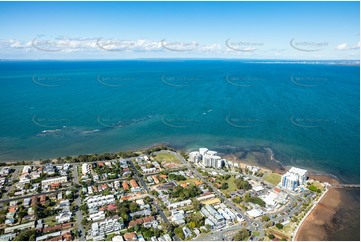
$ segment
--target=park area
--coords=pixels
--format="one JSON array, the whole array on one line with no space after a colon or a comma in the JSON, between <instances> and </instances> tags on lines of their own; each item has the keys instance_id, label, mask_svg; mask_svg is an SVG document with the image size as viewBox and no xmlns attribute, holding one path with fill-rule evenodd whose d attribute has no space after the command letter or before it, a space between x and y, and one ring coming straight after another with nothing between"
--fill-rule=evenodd
<instances>
[{"instance_id":1,"label":"park area","mask_svg":"<svg viewBox=\"0 0 361 242\"><path fill-rule=\"evenodd\" d=\"M174 154L166 153L158 153L156 154L155 154L153 158L155 158L153 159L159 162L166 163L176 163L180 164L181 162Z\"/></svg>"},{"instance_id":2,"label":"park area","mask_svg":"<svg viewBox=\"0 0 361 242\"><path fill-rule=\"evenodd\" d=\"M274 185L278 185L281 181L281 175L278 174L273 172L272 172L265 174L263 177L264 180Z\"/></svg>"},{"instance_id":3,"label":"park area","mask_svg":"<svg viewBox=\"0 0 361 242\"><path fill-rule=\"evenodd\" d=\"M156 161L160 163L162 167L167 168L165 169L178 168L183 166L183 165L181 161L173 154L167 153L158 153L153 156L154 161Z\"/></svg>"}]
</instances>

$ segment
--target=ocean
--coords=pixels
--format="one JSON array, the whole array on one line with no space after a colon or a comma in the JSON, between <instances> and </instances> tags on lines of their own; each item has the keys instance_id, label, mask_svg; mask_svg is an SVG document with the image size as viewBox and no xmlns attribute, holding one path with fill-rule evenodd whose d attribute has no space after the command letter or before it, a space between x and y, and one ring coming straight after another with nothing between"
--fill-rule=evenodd
<instances>
[{"instance_id":1,"label":"ocean","mask_svg":"<svg viewBox=\"0 0 361 242\"><path fill-rule=\"evenodd\" d=\"M0 161L33 160L88 153L111 152L145 147L163 142L188 151L204 146L216 150L225 147L267 147L272 149L283 164L296 166L335 176L347 183L359 183L360 158L359 139L360 106L359 66L333 63L303 63L283 61L217 60L152 60L110 61L3 61L0 66Z\"/></svg>"},{"instance_id":2,"label":"ocean","mask_svg":"<svg viewBox=\"0 0 361 242\"><path fill-rule=\"evenodd\" d=\"M272 149L275 156L284 166L295 166L308 169L314 174L326 174L335 176L343 183L359 183L360 157L359 141L360 93L359 66L330 62L316 62L208 60L136 60L132 61L0 61L0 161L35 160L70 155L119 151L142 148L162 143L188 151L204 147L219 151ZM342 193L342 204L330 222L324 226L330 240L359 240L359 209L360 189L344 189ZM352 226L339 226L345 224Z\"/></svg>"}]
</instances>

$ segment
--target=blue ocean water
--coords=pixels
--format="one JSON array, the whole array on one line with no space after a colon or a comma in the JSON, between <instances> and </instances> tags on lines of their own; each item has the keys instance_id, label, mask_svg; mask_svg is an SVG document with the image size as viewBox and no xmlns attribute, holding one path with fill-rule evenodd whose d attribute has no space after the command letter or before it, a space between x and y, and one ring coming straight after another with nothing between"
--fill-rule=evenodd
<instances>
[{"instance_id":1,"label":"blue ocean water","mask_svg":"<svg viewBox=\"0 0 361 242\"><path fill-rule=\"evenodd\" d=\"M360 166L359 133L360 112L359 95L359 66L331 64L302 64L283 62L270 62L211 60L139 60L135 61L0 61L0 161L27 160L85 153L95 153L134 149L165 142L188 150L204 146L216 149L223 146L260 146L272 148L285 165L293 165L333 174L346 182L358 183Z\"/></svg>"}]
</instances>

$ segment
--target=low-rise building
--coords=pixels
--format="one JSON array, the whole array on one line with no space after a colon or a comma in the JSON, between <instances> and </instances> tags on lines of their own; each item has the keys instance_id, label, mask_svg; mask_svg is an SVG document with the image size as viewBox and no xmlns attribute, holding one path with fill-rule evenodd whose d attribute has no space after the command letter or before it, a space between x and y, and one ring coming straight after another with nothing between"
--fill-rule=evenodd
<instances>
[{"instance_id":1,"label":"low-rise building","mask_svg":"<svg viewBox=\"0 0 361 242\"><path fill-rule=\"evenodd\" d=\"M134 232L130 232L132 233L125 233L124 236L123 235L125 241L137 241L137 234Z\"/></svg>"},{"instance_id":2,"label":"low-rise building","mask_svg":"<svg viewBox=\"0 0 361 242\"><path fill-rule=\"evenodd\" d=\"M138 188L139 186L136 181L137 180L134 179L130 180L130 184L132 188Z\"/></svg>"},{"instance_id":3,"label":"low-rise building","mask_svg":"<svg viewBox=\"0 0 361 242\"><path fill-rule=\"evenodd\" d=\"M173 210L171 214L171 221L177 225L181 225L185 224L185 212L182 210Z\"/></svg>"},{"instance_id":4,"label":"low-rise building","mask_svg":"<svg viewBox=\"0 0 361 242\"><path fill-rule=\"evenodd\" d=\"M63 223L67 222L71 219L72 215L73 214L69 211L65 211L61 212L58 216L55 217L58 223Z\"/></svg>"},{"instance_id":5,"label":"low-rise building","mask_svg":"<svg viewBox=\"0 0 361 242\"><path fill-rule=\"evenodd\" d=\"M93 237L103 237L108 234L118 231L122 229L124 225L122 220L120 219L119 221L119 216L114 216L110 218L108 218L100 222L96 222L92 223L91 229L91 233Z\"/></svg>"},{"instance_id":6,"label":"low-rise building","mask_svg":"<svg viewBox=\"0 0 361 242\"><path fill-rule=\"evenodd\" d=\"M189 228L185 226L185 227L182 228L183 233L186 239L187 238L192 236L192 233Z\"/></svg>"},{"instance_id":7,"label":"low-rise building","mask_svg":"<svg viewBox=\"0 0 361 242\"><path fill-rule=\"evenodd\" d=\"M168 209L174 209L178 208L192 205L192 203L190 199L186 200L184 200L179 202L173 203L168 204Z\"/></svg>"},{"instance_id":8,"label":"low-rise building","mask_svg":"<svg viewBox=\"0 0 361 242\"><path fill-rule=\"evenodd\" d=\"M95 208L99 207L113 203L115 203L115 199L113 195L101 196L103 195L96 195L98 196L89 197L85 198L84 201L87 204L88 208Z\"/></svg>"},{"instance_id":9,"label":"low-rise building","mask_svg":"<svg viewBox=\"0 0 361 242\"><path fill-rule=\"evenodd\" d=\"M66 183L67 181L67 177L65 176L60 177L52 178L41 181L42 188L43 187L45 187L55 183Z\"/></svg>"},{"instance_id":10,"label":"low-rise building","mask_svg":"<svg viewBox=\"0 0 361 242\"><path fill-rule=\"evenodd\" d=\"M251 218L256 218L261 216L265 214L264 213L261 209L255 208L252 209L246 212Z\"/></svg>"},{"instance_id":11,"label":"low-rise building","mask_svg":"<svg viewBox=\"0 0 361 242\"><path fill-rule=\"evenodd\" d=\"M198 197L195 199L198 201L202 201L211 199L215 198L215 194L211 193L206 193L202 194Z\"/></svg>"},{"instance_id":12,"label":"low-rise building","mask_svg":"<svg viewBox=\"0 0 361 242\"><path fill-rule=\"evenodd\" d=\"M82 166L82 175L88 175L86 174L90 173L91 167L91 165L86 163L83 163Z\"/></svg>"},{"instance_id":13,"label":"low-rise building","mask_svg":"<svg viewBox=\"0 0 361 242\"><path fill-rule=\"evenodd\" d=\"M97 222L95 221L100 221L104 219L105 219L105 212L103 211L98 211L100 212L93 213L89 215L88 220L90 221Z\"/></svg>"},{"instance_id":14,"label":"low-rise building","mask_svg":"<svg viewBox=\"0 0 361 242\"><path fill-rule=\"evenodd\" d=\"M11 233L15 231L15 230L22 231L22 230L35 228L35 221L31 221L31 222L26 223L10 227L6 227L4 230L5 234L7 233Z\"/></svg>"},{"instance_id":15,"label":"low-rise building","mask_svg":"<svg viewBox=\"0 0 361 242\"><path fill-rule=\"evenodd\" d=\"M226 225L226 221L224 217L216 210L215 210L213 206L211 205L206 204L205 206L201 208L201 212L206 219L205 224L209 224L210 225L212 229L219 229L225 226Z\"/></svg>"}]
</instances>

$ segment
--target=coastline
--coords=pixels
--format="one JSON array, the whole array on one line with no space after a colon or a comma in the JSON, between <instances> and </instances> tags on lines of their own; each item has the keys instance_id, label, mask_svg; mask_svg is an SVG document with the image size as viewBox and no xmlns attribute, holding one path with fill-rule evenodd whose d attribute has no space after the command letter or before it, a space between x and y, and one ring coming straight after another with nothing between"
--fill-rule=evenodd
<instances>
[{"instance_id":1,"label":"coastline","mask_svg":"<svg viewBox=\"0 0 361 242\"><path fill-rule=\"evenodd\" d=\"M309 211L299 224L294 234L295 234L293 241L319 240L327 240L327 232L325 226L333 217L340 208L342 201L339 189L327 189L326 191L319 199ZM324 182L334 183L339 183L339 181L332 177L323 175L321 176L310 176L310 178Z\"/></svg>"},{"instance_id":2,"label":"coastline","mask_svg":"<svg viewBox=\"0 0 361 242\"><path fill-rule=\"evenodd\" d=\"M330 232L332 232L339 228L334 225L331 221L334 220L338 212L345 208L345 205L343 204L342 189L331 189L326 190L307 213L297 226L296 230L293 233L292 241L330 240ZM271 164L255 164L258 162L250 162L247 160L240 159L232 154L225 155L230 157L233 162L237 162L241 167L248 165L255 165L259 167L263 170L274 172L280 174L284 174L284 165L279 161L275 159L273 151L269 148L267 148ZM340 184L339 180L335 177L328 174L313 173L309 178L322 182L327 182L331 184ZM149 148L156 147L162 145L168 146L164 143L159 143L146 147ZM143 148L135 151L145 150L147 148ZM177 149L178 153L183 149ZM52 159L50 160L56 161L56 159Z\"/></svg>"},{"instance_id":3,"label":"coastline","mask_svg":"<svg viewBox=\"0 0 361 242\"><path fill-rule=\"evenodd\" d=\"M341 189L325 188L327 189L319 198L307 213L297 226L296 230L294 231L292 241L321 241L334 240L331 233L340 228L339 224L334 224L333 220L338 219L343 222L342 218L337 218L338 214L347 206L347 202L350 202L350 195L346 203L343 198L345 189ZM312 170L309 179L316 180L322 182L327 182L330 184L341 184L338 178L331 174L321 174L314 170ZM253 163L245 160L237 159L234 156L230 155L227 157L232 157L241 166L252 165L256 165L262 169L277 173L281 175L285 172L282 169ZM282 163L274 158L272 150L269 150L271 154L270 161L284 167ZM346 240L357 240L353 236Z\"/></svg>"}]
</instances>

